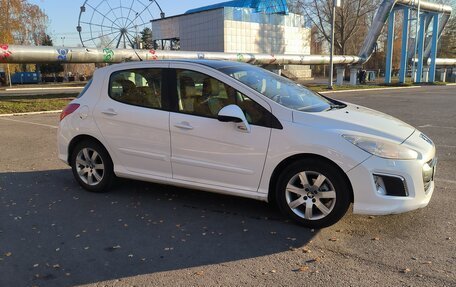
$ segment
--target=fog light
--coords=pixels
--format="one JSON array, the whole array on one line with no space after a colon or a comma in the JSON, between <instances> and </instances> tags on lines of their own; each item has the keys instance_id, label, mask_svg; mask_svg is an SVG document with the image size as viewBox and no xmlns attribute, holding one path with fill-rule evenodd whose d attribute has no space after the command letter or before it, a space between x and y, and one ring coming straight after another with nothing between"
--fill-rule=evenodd
<instances>
[{"instance_id":1,"label":"fog light","mask_svg":"<svg viewBox=\"0 0 456 287\"><path fill-rule=\"evenodd\" d=\"M381 176L375 175L374 176L374 181L376 188L377 193L381 194L382 195L386 195L386 188L383 180Z\"/></svg>"},{"instance_id":2,"label":"fog light","mask_svg":"<svg viewBox=\"0 0 456 287\"><path fill-rule=\"evenodd\" d=\"M403 197L408 196L408 192L406 184L405 179L399 176L383 175L375 174L373 175L377 193L382 195L393 196L398 196Z\"/></svg>"}]
</instances>

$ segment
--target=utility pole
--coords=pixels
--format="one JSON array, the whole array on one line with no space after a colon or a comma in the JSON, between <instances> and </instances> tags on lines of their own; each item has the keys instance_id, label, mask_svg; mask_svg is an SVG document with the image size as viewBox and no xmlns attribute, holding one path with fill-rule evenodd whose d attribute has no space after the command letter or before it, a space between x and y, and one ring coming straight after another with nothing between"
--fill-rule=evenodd
<instances>
[{"instance_id":1,"label":"utility pole","mask_svg":"<svg viewBox=\"0 0 456 287\"><path fill-rule=\"evenodd\" d=\"M12 83L11 76L10 67L8 63L7 65L8 79L10 88L12 87Z\"/></svg>"},{"instance_id":2,"label":"utility pole","mask_svg":"<svg viewBox=\"0 0 456 287\"><path fill-rule=\"evenodd\" d=\"M333 80L334 66L333 62L334 50L334 32L336 8L341 6L341 0L333 0L332 10L331 17L331 29L330 58L330 64L329 83L328 88L333 90Z\"/></svg>"}]
</instances>

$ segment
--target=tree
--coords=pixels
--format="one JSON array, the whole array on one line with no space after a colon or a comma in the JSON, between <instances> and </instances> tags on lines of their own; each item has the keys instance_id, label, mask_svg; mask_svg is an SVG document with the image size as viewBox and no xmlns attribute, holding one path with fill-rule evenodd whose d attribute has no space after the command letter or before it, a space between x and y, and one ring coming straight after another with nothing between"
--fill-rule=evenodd
<instances>
[{"instance_id":1,"label":"tree","mask_svg":"<svg viewBox=\"0 0 456 287\"><path fill-rule=\"evenodd\" d=\"M45 75L54 74L60 73L64 71L64 66L60 63L54 63L50 64L43 64L39 66L39 71L40 69L41 73ZM51 38L48 34L45 33L41 38L40 41L43 47L44 46L53 46L53 42Z\"/></svg>"},{"instance_id":2,"label":"tree","mask_svg":"<svg viewBox=\"0 0 456 287\"><path fill-rule=\"evenodd\" d=\"M0 3L0 43L15 43L14 40L13 33L19 30L21 26L21 19L20 15L22 11L22 7L23 1L21 0L1 0Z\"/></svg>"},{"instance_id":3,"label":"tree","mask_svg":"<svg viewBox=\"0 0 456 287\"><path fill-rule=\"evenodd\" d=\"M378 6L378 0L343 0L340 8L336 8L335 28L334 26L335 36L335 49L338 54L357 53L363 42L358 40L364 37L367 32L367 28L369 25L370 19ZM291 0L291 6L293 10L304 14L318 30L320 37L329 42L331 37L331 17L333 0Z\"/></svg>"},{"instance_id":4,"label":"tree","mask_svg":"<svg viewBox=\"0 0 456 287\"><path fill-rule=\"evenodd\" d=\"M443 58L456 58L456 14L455 16L456 8L456 0L449 1L445 1L445 4L453 6L453 12L451 18L450 18L440 39L439 44L440 49L439 50L438 57Z\"/></svg>"},{"instance_id":5,"label":"tree","mask_svg":"<svg viewBox=\"0 0 456 287\"><path fill-rule=\"evenodd\" d=\"M39 45L38 41L46 29L48 20L46 14L36 5L28 3L26 0L0 0L0 43L16 44Z\"/></svg>"},{"instance_id":6,"label":"tree","mask_svg":"<svg viewBox=\"0 0 456 287\"><path fill-rule=\"evenodd\" d=\"M145 49L153 49L154 47L153 42L152 31L150 28L146 27L143 31L140 32L141 35L140 40L143 46L142 48Z\"/></svg>"},{"instance_id":7,"label":"tree","mask_svg":"<svg viewBox=\"0 0 456 287\"><path fill-rule=\"evenodd\" d=\"M25 0L0 0L0 43L9 44L34 45L40 45L39 40L45 31L47 27L48 20L46 15L38 6L29 3ZM10 70L15 71L21 71L33 70L32 65L10 65Z\"/></svg>"}]
</instances>

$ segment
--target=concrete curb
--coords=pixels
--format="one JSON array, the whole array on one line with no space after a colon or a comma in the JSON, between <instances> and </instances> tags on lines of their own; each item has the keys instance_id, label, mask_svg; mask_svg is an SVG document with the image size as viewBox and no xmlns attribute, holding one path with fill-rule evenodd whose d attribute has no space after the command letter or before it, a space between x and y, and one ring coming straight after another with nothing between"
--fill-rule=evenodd
<instances>
[{"instance_id":1,"label":"concrete curb","mask_svg":"<svg viewBox=\"0 0 456 287\"><path fill-rule=\"evenodd\" d=\"M42 90L58 90L75 89L79 89L81 90L85 87L37 87L35 88L8 88L4 90L7 91L25 91Z\"/></svg>"},{"instance_id":2,"label":"concrete curb","mask_svg":"<svg viewBox=\"0 0 456 287\"><path fill-rule=\"evenodd\" d=\"M6 117L19 116L32 115L49 114L60 113L63 111L61 110L55 110L51 111L46 111L34 112L20 113L4 114L0 114L0 117Z\"/></svg>"},{"instance_id":3,"label":"concrete curb","mask_svg":"<svg viewBox=\"0 0 456 287\"><path fill-rule=\"evenodd\" d=\"M336 93L351 92L356 92L373 91L392 90L405 89L409 89L420 88L423 86L412 86L408 87L389 87L381 88L363 89L344 90L333 91L329 91L319 92L322 94Z\"/></svg>"}]
</instances>

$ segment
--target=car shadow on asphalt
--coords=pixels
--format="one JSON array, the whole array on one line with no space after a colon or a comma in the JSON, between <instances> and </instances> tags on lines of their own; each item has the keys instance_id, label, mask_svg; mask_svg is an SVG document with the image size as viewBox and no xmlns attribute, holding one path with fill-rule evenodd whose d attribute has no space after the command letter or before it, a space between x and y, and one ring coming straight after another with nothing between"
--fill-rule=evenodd
<instances>
[{"instance_id":1,"label":"car shadow on asphalt","mask_svg":"<svg viewBox=\"0 0 456 287\"><path fill-rule=\"evenodd\" d=\"M195 267L269 255L304 246L315 234L310 230L291 223L276 210L264 202L136 181L119 180L109 193L99 194L86 192L76 184L69 169L48 171L0 173L0 218L0 264L2 272L0 286L23 286L28 285L67 286L91 283L144 274Z\"/></svg>"}]
</instances>

